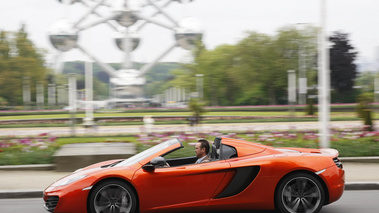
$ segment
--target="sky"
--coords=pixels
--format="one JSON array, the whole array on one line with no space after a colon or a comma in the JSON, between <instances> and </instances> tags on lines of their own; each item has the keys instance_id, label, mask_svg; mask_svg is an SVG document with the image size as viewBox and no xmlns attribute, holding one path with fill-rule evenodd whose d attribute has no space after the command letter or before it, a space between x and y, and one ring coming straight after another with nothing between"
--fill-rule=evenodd
<instances>
[{"instance_id":1,"label":"sky","mask_svg":"<svg viewBox=\"0 0 379 213\"><path fill-rule=\"evenodd\" d=\"M203 41L209 50L223 44L235 44L246 36L246 31L253 31L273 35L282 27L302 23L318 26L320 22L320 8L321 0L195 0L184 6L174 1L164 10L169 16L178 21L186 17L192 17L197 19L203 28ZM50 63L58 53L51 44L48 38L49 29L60 19L65 18L74 22L87 13L88 9L80 3L69 5L62 4L57 0L0 0L0 30L11 31L17 31L22 24L26 24L26 30L30 38L38 48L46 49L48 53L46 58ZM378 25L379 17L379 0L327 0L327 32L330 36L334 31L342 31L350 34L351 43L359 53L357 63L377 63L379 56L379 29ZM80 32L78 44L104 62L122 62L125 56L116 46L114 40L114 31L104 23ZM132 54L133 61L148 62L155 59L174 43L174 32L153 24L149 24L140 31L141 41L139 46ZM184 62L188 60L190 52L178 47L160 61L173 61ZM87 56L77 49L73 49L60 55L63 61L88 60ZM142 14L148 16L154 12L151 6L142 8ZM85 22L90 23L98 19L94 16L90 16ZM105 14L111 10L99 7L99 11ZM161 15L157 20L169 22ZM160 0L156 4L163 4L167 0Z\"/></svg>"}]
</instances>

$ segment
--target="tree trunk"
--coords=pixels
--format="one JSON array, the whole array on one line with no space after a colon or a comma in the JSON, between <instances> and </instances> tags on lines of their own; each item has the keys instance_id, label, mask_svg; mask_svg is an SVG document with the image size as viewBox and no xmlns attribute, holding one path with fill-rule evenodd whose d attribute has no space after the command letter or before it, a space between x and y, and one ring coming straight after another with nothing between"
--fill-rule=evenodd
<instances>
[{"instance_id":1,"label":"tree trunk","mask_svg":"<svg viewBox=\"0 0 379 213\"><path fill-rule=\"evenodd\" d=\"M275 89L271 87L269 87L268 90L268 99L269 105L276 105L277 103L275 91Z\"/></svg>"}]
</instances>

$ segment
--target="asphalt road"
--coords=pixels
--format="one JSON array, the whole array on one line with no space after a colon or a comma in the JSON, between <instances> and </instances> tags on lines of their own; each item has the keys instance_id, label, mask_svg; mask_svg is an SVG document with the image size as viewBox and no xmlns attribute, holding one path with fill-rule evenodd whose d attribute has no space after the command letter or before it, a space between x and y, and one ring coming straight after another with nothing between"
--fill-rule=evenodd
<instances>
[{"instance_id":1,"label":"asphalt road","mask_svg":"<svg viewBox=\"0 0 379 213\"><path fill-rule=\"evenodd\" d=\"M355 213L359 212L370 213L377 213L379 208L379 204L378 199L379 195L379 191L345 191L341 199L334 203L327 206L324 206L320 213ZM42 208L43 203L42 199L36 198L31 199L0 199L0 211L3 213L17 213L21 212L36 213L46 213L43 207ZM263 213L262 211L249 211L249 213ZM275 212L269 211L264 211L264 213L274 213Z\"/></svg>"}]
</instances>

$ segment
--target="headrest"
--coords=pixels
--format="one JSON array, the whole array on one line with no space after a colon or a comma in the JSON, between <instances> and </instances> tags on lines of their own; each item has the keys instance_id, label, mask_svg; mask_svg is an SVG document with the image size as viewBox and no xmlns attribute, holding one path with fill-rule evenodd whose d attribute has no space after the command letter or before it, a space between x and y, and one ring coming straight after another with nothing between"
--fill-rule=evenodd
<instances>
[{"instance_id":1,"label":"headrest","mask_svg":"<svg viewBox=\"0 0 379 213\"><path fill-rule=\"evenodd\" d=\"M214 144L217 150L218 149L219 149L221 145L221 139L223 138L219 137L216 137L214 140Z\"/></svg>"}]
</instances>

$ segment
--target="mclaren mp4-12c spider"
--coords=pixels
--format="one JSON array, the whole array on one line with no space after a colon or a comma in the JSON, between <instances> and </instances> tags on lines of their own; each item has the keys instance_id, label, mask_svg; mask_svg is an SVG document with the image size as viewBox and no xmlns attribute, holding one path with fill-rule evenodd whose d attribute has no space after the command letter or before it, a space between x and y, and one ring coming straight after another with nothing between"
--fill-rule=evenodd
<instances>
[{"instance_id":1,"label":"mclaren mp4-12c spider","mask_svg":"<svg viewBox=\"0 0 379 213\"><path fill-rule=\"evenodd\" d=\"M284 213L318 213L322 207L339 199L343 194L345 183L345 175L342 164L338 158L338 151L333 149L281 148L277 148L235 139L217 137L210 145L209 162L196 164L196 157L189 157L171 158L172 154L183 148L183 144L177 139L168 140L126 159L113 160L99 163L80 169L50 185L44 192L45 210L56 213L95 213L174 212L203 212L225 210L274 210Z\"/></svg>"}]
</instances>

